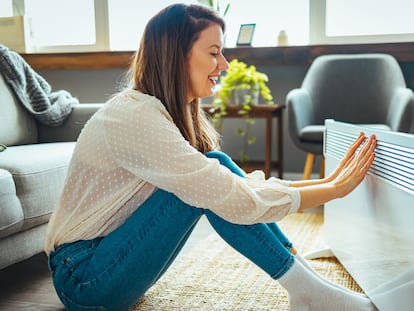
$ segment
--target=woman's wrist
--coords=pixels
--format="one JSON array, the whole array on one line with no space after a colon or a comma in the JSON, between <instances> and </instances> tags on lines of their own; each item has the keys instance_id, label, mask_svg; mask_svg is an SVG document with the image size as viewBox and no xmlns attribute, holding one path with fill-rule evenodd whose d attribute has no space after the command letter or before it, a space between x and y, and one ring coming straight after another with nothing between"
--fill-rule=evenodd
<instances>
[{"instance_id":1,"label":"woman's wrist","mask_svg":"<svg viewBox=\"0 0 414 311\"><path fill-rule=\"evenodd\" d=\"M292 181L289 186L292 187L296 187L296 188L308 186L324 184L325 183L327 183L328 182L324 179L312 179L308 180L304 180L296 181Z\"/></svg>"},{"instance_id":2,"label":"woman's wrist","mask_svg":"<svg viewBox=\"0 0 414 311\"><path fill-rule=\"evenodd\" d=\"M338 190L337 186L330 182L326 183L318 184L313 185L300 187L299 190L301 197L301 203L298 211L300 211L322 205L323 204L334 199L338 198Z\"/></svg>"}]
</instances>

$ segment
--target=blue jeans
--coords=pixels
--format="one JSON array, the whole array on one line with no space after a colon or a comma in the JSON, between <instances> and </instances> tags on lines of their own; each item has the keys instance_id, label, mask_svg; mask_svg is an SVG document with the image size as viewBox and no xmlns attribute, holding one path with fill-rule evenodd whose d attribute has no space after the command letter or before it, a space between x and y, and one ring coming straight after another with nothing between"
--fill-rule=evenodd
<instances>
[{"instance_id":1,"label":"blue jeans","mask_svg":"<svg viewBox=\"0 0 414 311\"><path fill-rule=\"evenodd\" d=\"M58 246L49 256L49 267L52 272L54 285L58 296L68 310L127 310L159 279L172 263L187 240L201 216L205 215L217 233L231 246L258 266L276 280L280 277L292 266L294 258L290 251L292 245L275 223L269 224L239 225L230 223L208 210L197 208L184 203L173 194L159 189L140 207L130 216L124 224L106 236L88 240L83 240ZM243 172L225 153L213 151L205 155L217 159L234 173L243 176Z\"/></svg>"}]
</instances>

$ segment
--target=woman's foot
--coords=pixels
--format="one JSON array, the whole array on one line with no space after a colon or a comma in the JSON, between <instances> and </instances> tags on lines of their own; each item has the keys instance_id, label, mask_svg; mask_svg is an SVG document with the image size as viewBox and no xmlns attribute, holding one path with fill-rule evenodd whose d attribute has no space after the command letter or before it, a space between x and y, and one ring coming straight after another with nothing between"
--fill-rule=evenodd
<instances>
[{"instance_id":1,"label":"woman's foot","mask_svg":"<svg viewBox=\"0 0 414 311\"><path fill-rule=\"evenodd\" d=\"M307 269L299 260L295 259L291 268L277 281L288 291L291 308L292 311L331 311L335 310L348 311L373 311L377 309L368 298L361 295L357 295L349 290L343 290L326 282L317 275Z\"/></svg>"},{"instance_id":2,"label":"woman's foot","mask_svg":"<svg viewBox=\"0 0 414 311\"><path fill-rule=\"evenodd\" d=\"M310 271L316 276L320 278L323 281L329 284L330 285L335 287L339 289L355 295L360 296L367 298L365 294L353 291L347 288L336 283L335 283L319 274L308 262L304 257L300 254L296 252L295 255L296 259L306 268Z\"/></svg>"}]
</instances>

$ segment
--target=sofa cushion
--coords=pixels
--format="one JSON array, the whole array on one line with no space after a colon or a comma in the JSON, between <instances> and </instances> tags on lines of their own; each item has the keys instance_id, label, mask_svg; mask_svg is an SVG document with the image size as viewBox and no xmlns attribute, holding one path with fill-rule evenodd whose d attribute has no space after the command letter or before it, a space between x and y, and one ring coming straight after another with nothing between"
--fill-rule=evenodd
<instances>
[{"instance_id":1,"label":"sofa cushion","mask_svg":"<svg viewBox=\"0 0 414 311\"><path fill-rule=\"evenodd\" d=\"M0 143L9 146L23 144L36 143L38 138L37 128L35 120L23 106L14 96L9 87L5 82L1 74L0 75Z\"/></svg>"},{"instance_id":2,"label":"sofa cushion","mask_svg":"<svg viewBox=\"0 0 414 311\"><path fill-rule=\"evenodd\" d=\"M55 207L62 190L67 170L75 143L73 142L61 142L55 143L35 144L9 147L8 149L0 154L0 168L8 171L12 176L18 201L19 201L24 217L23 224L19 225L19 230L24 230L48 221L51 213ZM13 211L8 211L9 214L13 214ZM17 204L12 205L17 209ZM11 188L9 192L13 192Z\"/></svg>"},{"instance_id":3,"label":"sofa cushion","mask_svg":"<svg viewBox=\"0 0 414 311\"><path fill-rule=\"evenodd\" d=\"M20 203L17 197L16 192L15 185L11 173L5 170L0 169L0 238L11 234L20 230L21 226L23 225L23 221L24 217L22 208Z\"/></svg>"}]
</instances>

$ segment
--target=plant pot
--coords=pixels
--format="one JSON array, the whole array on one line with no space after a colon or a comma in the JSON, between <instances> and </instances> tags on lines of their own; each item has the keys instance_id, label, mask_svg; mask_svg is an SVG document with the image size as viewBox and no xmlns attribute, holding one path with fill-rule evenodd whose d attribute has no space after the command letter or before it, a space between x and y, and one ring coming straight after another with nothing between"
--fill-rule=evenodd
<instances>
[{"instance_id":1,"label":"plant pot","mask_svg":"<svg viewBox=\"0 0 414 311\"><path fill-rule=\"evenodd\" d=\"M254 94L252 90L244 89L237 89L233 91L233 94L230 103L232 105L242 105L246 104L255 105L259 104L259 93L255 93Z\"/></svg>"}]
</instances>

